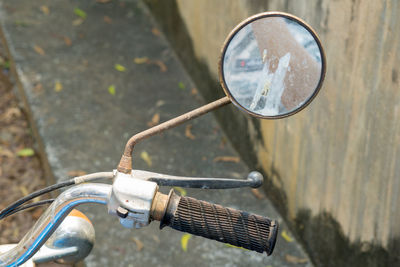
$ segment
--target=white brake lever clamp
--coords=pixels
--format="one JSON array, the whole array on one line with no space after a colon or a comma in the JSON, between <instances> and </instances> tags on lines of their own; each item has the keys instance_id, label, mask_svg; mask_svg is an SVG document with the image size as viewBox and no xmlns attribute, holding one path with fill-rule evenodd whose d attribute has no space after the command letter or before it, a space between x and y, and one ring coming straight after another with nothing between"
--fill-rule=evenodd
<instances>
[{"instance_id":1,"label":"white brake lever clamp","mask_svg":"<svg viewBox=\"0 0 400 267\"><path fill-rule=\"evenodd\" d=\"M158 189L158 185L154 182L152 182L134 178L131 174L125 174L117 171L113 184L110 199L108 203L108 212L109 214L118 216L122 225L127 228L140 228L146 226L150 223L150 211L153 199Z\"/></svg>"}]
</instances>

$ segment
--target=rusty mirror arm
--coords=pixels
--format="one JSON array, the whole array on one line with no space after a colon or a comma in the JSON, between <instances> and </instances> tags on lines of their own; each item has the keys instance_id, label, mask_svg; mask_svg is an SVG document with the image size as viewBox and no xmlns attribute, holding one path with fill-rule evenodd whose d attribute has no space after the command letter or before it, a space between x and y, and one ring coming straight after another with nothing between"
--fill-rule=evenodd
<instances>
[{"instance_id":1,"label":"rusty mirror arm","mask_svg":"<svg viewBox=\"0 0 400 267\"><path fill-rule=\"evenodd\" d=\"M175 127L184 123L207 113L211 111L231 103L230 97L226 96L222 98L191 111L167 121L148 129L137 134L131 137L128 141L125 146L124 152L119 163L117 170L120 172L128 174L132 171L132 153L135 145L141 141L152 136L163 132L171 128Z\"/></svg>"}]
</instances>

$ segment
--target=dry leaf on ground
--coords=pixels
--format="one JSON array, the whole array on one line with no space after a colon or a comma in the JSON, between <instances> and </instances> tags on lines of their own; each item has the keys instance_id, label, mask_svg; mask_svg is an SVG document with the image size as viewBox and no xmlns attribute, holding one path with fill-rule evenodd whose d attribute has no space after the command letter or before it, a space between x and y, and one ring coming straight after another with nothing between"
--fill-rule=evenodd
<instances>
[{"instance_id":1,"label":"dry leaf on ground","mask_svg":"<svg viewBox=\"0 0 400 267\"><path fill-rule=\"evenodd\" d=\"M131 238L131 240L135 242L137 249L137 251L141 251L142 250L144 246L143 244L140 240L135 238Z\"/></svg>"},{"instance_id":2,"label":"dry leaf on ground","mask_svg":"<svg viewBox=\"0 0 400 267\"><path fill-rule=\"evenodd\" d=\"M157 65L160 69L161 72L165 72L167 71L167 67L166 67L165 63L160 60L156 60L154 61L150 61L149 64L153 64Z\"/></svg>"},{"instance_id":3,"label":"dry leaf on ground","mask_svg":"<svg viewBox=\"0 0 400 267\"><path fill-rule=\"evenodd\" d=\"M239 157L231 156L218 156L220 157L215 157L213 161L216 162L231 162L238 163L240 162L240 158Z\"/></svg>"},{"instance_id":4,"label":"dry leaf on ground","mask_svg":"<svg viewBox=\"0 0 400 267\"><path fill-rule=\"evenodd\" d=\"M111 2L111 0L96 0L96 2L104 4L107 3Z\"/></svg>"},{"instance_id":5,"label":"dry leaf on ground","mask_svg":"<svg viewBox=\"0 0 400 267\"><path fill-rule=\"evenodd\" d=\"M36 53L43 56L44 54L45 56L45 51L39 46L38 45L34 45L33 48Z\"/></svg>"},{"instance_id":6,"label":"dry leaf on ground","mask_svg":"<svg viewBox=\"0 0 400 267\"><path fill-rule=\"evenodd\" d=\"M27 188L25 187L27 186L22 185L20 186L19 187L19 188L23 196L25 196L29 195L29 192Z\"/></svg>"},{"instance_id":7,"label":"dry leaf on ground","mask_svg":"<svg viewBox=\"0 0 400 267\"><path fill-rule=\"evenodd\" d=\"M158 100L156 103L156 107L159 107L164 105L165 103L166 102L162 100Z\"/></svg>"},{"instance_id":8,"label":"dry leaf on ground","mask_svg":"<svg viewBox=\"0 0 400 267\"><path fill-rule=\"evenodd\" d=\"M46 6L44 5L40 7L40 9L45 15L49 15L50 11L50 9Z\"/></svg>"},{"instance_id":9,"label":"dry leaf on ground","mask_svg":"<svg viewBox=\"0 0 400 267\"><path fill-rule=\"evenodd\" d=\"M150 60L146 57L136 57L138 58L134 58L134 63L137 64L142 64L150 62L148 61Z\"/></svg>"},{"instance_id":10,"label":"dry leaf on ground","mask_svg":"<svg viewBox=\"0 0 400 267\"><path fill-rule=\"evenodd\" d=\"M301 264L309 262L307 258L301 258L288 254L285 255L285 260L290 263L297 264Z\"/></svg>"},{"instance_id":11,"label":"dry leaf on ground","mask_svg":"<svg viewBox=\"0 0 400 267\"><path fill-rule=\"evenodd\" d=\"M73 20L72 24L73 26L77 26L81 25L84 21L84 19L82 18L78 18L74 20Z\"/></svg>"},{"instance_id":12,"label":"dry leaf on ground","mask_svg":"<svg viewBox=\"0 0 400 267\"><path fill-rule=\"evenodd\" d=\"M185 136L190 139L193 140L195 140L195 136L193 135L191 131L192 127L192 124L188 124L185 129Z\"/></svg>"},{"instance_id":13,"label":"dry leaf on ground","mask_svg":"<svg viewBox=\"0 0 400 267\"><path fill-rule=\"evenodd\" d=\"M41 208L35 208L31 214L32 214L32 218L36 220L40 218L40 217L43 213L43 209Z\"/></svg>"},{"instance_id":14,"label":"dry leaf on ground","mask_svg":"<svg viewBox=\"0 0 400 267\"><path fill-rule=\"evenodd\" d=\"M65 36L63 36L63 39L65 43L67 46L71 46L72 44L72 43L71 39Z\"/></svg>"},{"instance_id":15,"label":"dry leaf on ground","mask_svg":"<svg viewBox=\"0 0 400 267\"><path fill-rule=\"evenodd\" d=\"M160 31L155 27L152 28L152 32L155 36L159 36L160 35Z\"/></svg>"},{"instance_id":16,"label":"dry leaf on ground","mask_svg":"<svg viewBox=\"0 0 400 267\"><path fill-rule=\"evenodd\" d=\"M112 19L108 16L104 16L103 18L104 22L109 23L107 24L112 24Z\"/></svg>"},{"instance_id":17,"label":"dry leaf on ground","mask_svg":"<svg viewBox=\"0 0 400 267\"><path fill-rule=\"evenodd\" d=\"M13 119L16 118L20 117L21 113L20 109L16 107L10 107L2 114L0 114L0 117L2 121L3 119L5 123L9 123L12 122Z\"/></svg>"},{"instance_id":18,"label":"dry leaf on ground","mask_svg":"<svg viewBox=\"0 0 400 267\"><path fill-rule=\"evenodd\" d=\"M156 126L155 125L159 124L160 120L160 116L159 113L155 113L152 118L150 122L149 122L146 124L150 127Z\"/></svg>"},{"instance_id":19,"label":"dry leaf on ground","mask_svg":"<svg viewBox=\"0 0 400 267\"><path fill-rule=\"evenodd\" d=\"M259 189L255 188L252 188L251 191L254 196L258 199L264 199L265 197L265 195L261 193Z\"/></svg>"},{"instance_id":20,"label":"dry leaf on ground","mask_svg":"<svg viewBox=\"0 0 400 267\"><path fill-rule=\"evenodd\" d=\"M13 158L14 156L14 155L11 150L1 147L0 148L0 157L4 157Z\"/></svg>"}]
</instances>

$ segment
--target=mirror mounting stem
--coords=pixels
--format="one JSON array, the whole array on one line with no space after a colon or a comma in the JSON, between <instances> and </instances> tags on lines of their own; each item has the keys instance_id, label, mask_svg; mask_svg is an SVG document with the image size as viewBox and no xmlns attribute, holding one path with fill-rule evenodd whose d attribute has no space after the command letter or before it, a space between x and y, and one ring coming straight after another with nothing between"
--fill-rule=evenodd
<instances>
[{"instance_id":1,"label":"mirror mounting stem","mask_svg":"<svg viewBox=\"0 0 400 267\"><path fill-rule=\"evenodd\" d=\"M174 118L153 127L139 133L131 137L128 141L125 146L124 152L119 163L117 170L120 172L128 174L132 171L132 154L134 146L140 141L152 136L163 132L169 129L177 126L187 121L191 120L230 103L231 103L230 97L226 96L215 101L196 109Z\"/></svg>"}]
</instances>

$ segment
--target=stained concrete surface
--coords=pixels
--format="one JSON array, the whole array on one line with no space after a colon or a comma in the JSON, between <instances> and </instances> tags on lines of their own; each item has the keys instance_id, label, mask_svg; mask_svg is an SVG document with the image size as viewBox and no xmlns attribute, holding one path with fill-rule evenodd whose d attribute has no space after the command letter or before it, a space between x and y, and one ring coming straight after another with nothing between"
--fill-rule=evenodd
<instances>
[{"instance_id":1,"label":"stained concrete surface","mask_svg":"<svg viewBox=\"0 0 400 267\"><path fill-rule=\"evenodd\" d=\"M147 128L154 115L158 113L162 122L204 104L200 96L192 92L195 86L160 33L156 29L153 19L141 1L114 1L104 4L94 1L34 1L24 0L4 1L0 2L0 19L2 34L8 45L21 91L26 101L36 136L41 146L41 153L47 158L48 168L58 181L66 178L71 171L91 172L113 170L118 163L124 144L131 135ZM279 236L275 250L271 257L242 249L230 247L224 244L194 236L190 238L186 253L181 248L182 233L166 228L160 231L156 222L147 227L137 230L124 229L114 217L108 216L104 206L82 207L92 220L96 229L96 246L85 262L88 266L311 266L310 261L297 242L289 242ZM186 138L184 125L138 144L134 153L134 168L179 175L226 177L242 178L246 176L249 171L243 163L213 161L218 156L237 156L211 113L189 123L195 139ZM258 200L249 189L230 190L187 190L187 195L276 219L281 223L280 229L292 236L279 215L267 199ZM86 12L86 19L81 19L74 11L75 7ZM145 153L151 158L151 166L141 156ZM146 56L152 64L138 64ZM116 64L124 65L125 71L116 70ZM167 69L164 73L158 61L162 61ZM109 86L114 86L115 94L109 91ZM137 243L143 243L143 248L139 251ZM307 263L295 263L304 259Z\"/></svg>"}]
</instances>

